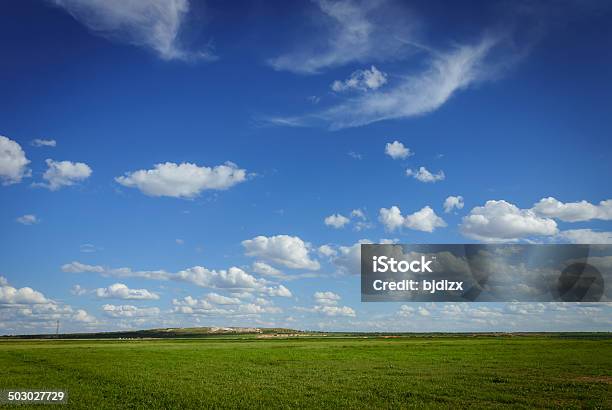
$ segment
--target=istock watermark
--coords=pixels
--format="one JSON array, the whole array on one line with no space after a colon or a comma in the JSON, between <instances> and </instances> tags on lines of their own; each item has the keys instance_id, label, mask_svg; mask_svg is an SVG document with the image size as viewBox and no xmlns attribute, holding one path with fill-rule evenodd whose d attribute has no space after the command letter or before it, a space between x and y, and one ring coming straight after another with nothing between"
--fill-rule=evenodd
<instances>
[{"instance_id":1,"label":"istock watermark","mask_svg":"<svg viewBox=\"0 0 612 410\"><path fill-rule=\"evenodd\" d=\"M363 244L361 248L361 298L364 302L387 301L482 301L567 302L612 302L612 290L608 284L612 282L612 245L572 245L568 244L550 245L517 244L505 245L458 244L440 245L377 244Z\"/></svg>"}]
</instances>

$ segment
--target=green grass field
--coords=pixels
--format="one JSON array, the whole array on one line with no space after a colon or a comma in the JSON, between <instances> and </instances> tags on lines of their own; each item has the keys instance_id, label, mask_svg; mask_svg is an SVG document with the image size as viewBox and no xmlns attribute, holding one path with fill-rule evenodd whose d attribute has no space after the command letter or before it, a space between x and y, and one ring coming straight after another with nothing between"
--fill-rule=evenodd
<instances>
[{"instance_id":1,"label":"green grass field","mask_svg":"<svg viewBox=\"0 0 612 410\"><path fill-rule=\"evenodd\" d=\"M499 337L311 338L264 340L251 337L227 339L98 341L24 340L0 341L0 389L16 388L66 389L69 394L69 408L193 408L231 407L284 408L321 407L331 408L462 407L516 407L612 408L612 339L604 337L583 338L526 336Z\"/></svg>"}]
</instances>

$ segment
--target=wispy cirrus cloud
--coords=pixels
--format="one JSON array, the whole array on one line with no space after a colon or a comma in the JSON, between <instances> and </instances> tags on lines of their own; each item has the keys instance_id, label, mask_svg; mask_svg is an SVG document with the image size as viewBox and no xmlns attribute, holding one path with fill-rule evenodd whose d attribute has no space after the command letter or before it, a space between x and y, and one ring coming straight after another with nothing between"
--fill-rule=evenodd
<instances>
[{"instance_id":1,"label":"wispy cirrus cloud","mask_svg":"<svg viewBox=\"0 0 612 410\"><path fill-rule=\"evenodd\" d=\"M309 114L287 118L275 117L274 124L281 125L285 122L293 126L309 126L322 124L333 130L362 126L384 120L403 119L423 115L437 110L458 92L495 77L497 69L489 65L488 59L501 40L492 36L485 36L476 43L457 46L447 51L435 53L429 56L426 69L416 74L408 74L395 78L384 87L348 97L340 102L321 111Z\"/></svg>"},{"instance_id":2,"label":"wispy cirrus cloud","mask_svg":"<svg viewBox=\"0 0 612 410\"><path fill-rule=\"evenodd\" d=\"M406 13L396 13L397 5L388 0L358 1L347 0L339 1L319 0L315 2L320 12L319 29L323 25L323 36L313 36L311 42L303 43L296 49L267 61L274 69L288 71L301 74L316 74L327 68L341 66L352 62L364 63L372 61L385 61L409 54L413 48L406 40L413 38L418 26L416 19Z\"/></svg>"},{"instance_id":3,"label":"wispy cirrus cloud","mask_svg":"<svg viewBox=\"0 0 612 410\"><path fill-rule=\"evenodd\" d=\"M435 111L448 101L458 92L485 81L497 78L502 70L519 59L522 53L513 43L506 32L488 32L478 39L466 41L454 41L452 47L426 45L420 38L423 24L404 8L391 1L379 1L364 3L350 0L338 1L321 1L317 2L321 12L320 22L325 28L317 46L299 46L296 50L268 61L275 69L304 74L318 74L326 68L349 65L393 62L396 73L388 75L376 68L376 76L366 68L354 72L348 80L334 82L336 92L348 89L356 92L342 97L339 102L315 112L302 115L284 116L275 116L268 118L269 124L284 126L304 126L323 125L333 130L361 126L384 120L401 119L422 115ZM366 71L373 80L374 87L365 86Z\"/></svg>"},{"instance_id":4,"label":"wispy cirrus cloud","mask_svg":"<svg viewBox=\"0 0 612 410\"><path fill-rule=\"evenodd\" d=\"M95 33L117 41L151 49L163 60L212 60L217 59L208 46L198 51L187 50L180 44L179 35L190 8L190 0L48 0L53 4L64 9L78 21Z\"/></svg>"}]
</instances>

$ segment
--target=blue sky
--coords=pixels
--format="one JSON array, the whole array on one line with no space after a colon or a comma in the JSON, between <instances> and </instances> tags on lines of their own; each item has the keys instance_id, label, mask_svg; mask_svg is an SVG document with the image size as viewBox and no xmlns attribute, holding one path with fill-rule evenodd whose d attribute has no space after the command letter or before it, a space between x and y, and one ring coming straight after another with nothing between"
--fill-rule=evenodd
<instances>
[{"instance_id":1,"label":"blue sky","mask_svg":"<svg viewBox=\"0 0 612 410\"><path fill-rule=\"evenodd\" d=\"M583 305L535 304L432 304L360 303L357 263L359 242L442 243L489 242L612 243L611 154L611 9L602 2L472 2L468 3L372 1L255 2L143 1L24 0L4 6L0 17L2 106L0 110L0 233L1 257L0 332L50 332L58 319L66 331L205 325L289 326L303 329L443 331L530 330L612 330L612 308L609 304Z\"/></svg>"}]
</instances>

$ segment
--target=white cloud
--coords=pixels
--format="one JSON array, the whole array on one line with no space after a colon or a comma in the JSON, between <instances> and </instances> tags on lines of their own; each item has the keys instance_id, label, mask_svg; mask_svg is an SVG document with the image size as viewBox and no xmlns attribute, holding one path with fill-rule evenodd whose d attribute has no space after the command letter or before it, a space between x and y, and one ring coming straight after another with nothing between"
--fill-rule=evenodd
<instances>
[{"instance_id":1,"label":"white cloud","mask_svg":"<svg viewBox=\"0 0 612 410\"><path fill-rule=\"evenodd\" d=\"M559 237L572 243L583 244L612 244L612 232L604 232L594 231L590 229L575 229L573 230L567 230L559 232Z\"/></svg>"},{"instance_id":2,"label":"white cloud","mask_svg":"<svg viewBox=\"0 0 612 410\"><path fill-rule=\"evenodd\" d=\"M350 220L350 219L340 214L334 214L325 218L324 221L325 225L330 226L337 229L342 228L351 221Z\"/></svg>"},{"instance_id":3,"label":"white cloud","mask_svg":"<svg viewBox=\"0 0 612 410\"><path fill-rule=\"evenodd\" d=\"M97 321L96 318L83 309L80 309L76 310L72 317L73 320L77 322L88 323L93 323Z\"/></svg>"},{"instance_id":4,"label":"white cloud","mask_svg":"<svg viewBox=\"0 0 612 410\"><path fill-rule=\"evenodd\" d=\"M450 196L445 199L443 206L444 210L445 213L449 213L454 209L459 209L457 210L463 209L464 205L464 200L462 196Z\"/></svg>"},{"instance_id":5,"label":"white cloud","mask_svg":"<svg viewBox=\"0 0 612 410\"><path fill-rule=\"evenodd\" d=\"M216 57L207 49L195 52L185 50L179 43L179 34L190 7L190 0L49 0L53 3L63 8L77 20L86 26L94 33L122 42L152 49L164 60L170 60L174 59L185 60L200 59L211 60Z\"/></svg>"},{"instance_id":6,"label":"white cloud","mask_svg":"<svg viewBox=\"0 0 612 410\"><path fill-rule=\"evenodd\" d=\"M26 214L16 218L17 222L24 225L31 225L35 224L39 222L39 220L35 215L31 214Z\"/></svg>"},{"instance_id":7,"label":"white cloud","mask_svg":"<svg viewBox=\"0 0 612 410\"><path fill-rule=\"evenodd\" d=\"M79 247L80 252L85 253L93 253L98 251L102 249L92 244L86 243L85 244L81 244Z\"/></svg>"},{"instance_id":8,"label":"white cloud","mask_svg":"<svg viewBox=\"0 0 612 410\"><path fill-rule=\"evenodd\" d=\"M355 317L356 314L353 308L346 306L319 306L314 306L314 311L321 313L327 316L335 317L338 316L351 317Z\"/></svg>"},{"instance_id":9,"label":"white cloud","mask_svg":"<svg viewBox=\"0 0 612 410\"><path fill-rule=\"evenodd\" d=\"M350 98L314 116L329 123L332 129L337 129L360 126L383 120L407 118L429 113L436 110L445 103L458 91L494 76L486 65L486 60L492 50L498 42L495 38L485 37L478 44L458 46L454 49L447 52L438 52L432 53L428 68L420 74L406 76L392 86L388 86L383 89L362 94Z\"/></svg>"},{"instance_id":10,"label":"white cloud","mask_svg":"<svg viewBox=\"0 0 612 410\"><path fill-rule=\"evenodd\" d=\"M252 264L252 270L256 273L266 276L275 277L284 277L283 273L279 270L261 261L257 261Z\"/></svg>"},{"instance_id":11,"label":"white cloud","mask_svg":"<svg viewBox=\"0 0 612 410\"><path fill-rule=\"evenodd\" d=\"M214 167L201 167L191 163L184 163L178 164L170 162L155 164L154 169L129 172L122 176L115 178L118 183L124 186L137 188L146 195L153 196L165 196L181 198L192 198L198 196L203 190L224 190L245 181L247 176L246 170L238 168L236 164L230 162Z\"/></svg>"},{"instance_id":12,"label":"white cloud","mask_svg":"<svg viewBox=\"0 0 612 410\"><path fill-rule=\"evenodd\" d=\"M71 186L88 178L92 174L92 170L87 164L79 162L63 161L55 161L51 159L47 159L46 162L48 168L43 175L43 179L48 182L45 184L36 184L45 187L53 191L57 190L64 186Z\"/></svg>"},{"instance_id":13,"label":"white cloud","mask_svg":"<svg viewBox=\"0 0 612 410\"><path fill-rule=\"evenodd\" d=\"M77 261L75 261L62 265L61 269L63 272L72 273L102 273L106 270L101 266L88 265Z\"/></svg>"},{"instance_id":14,"label":"white cloud","mask_svg":"<svg viewBox=\"0 0 612 410\"><path fill-rule=\"evenodd\" d=\"M431 314L429 310L428 310L424 307L420 306L417 311L419 315L426 317L431 316Z\"/></svg>"},{"instance_id":15,"label":"white cloud","mask_svg":"<svg viewBox=\"0 0 612 410\"><path fill-rule=\"evenodd\" d=\"M270 296L285 297L292 297L292 294L290 290L284 286L282 285L278 285L280 286L266 288L266 292L264 292Z\"/></svg>"},{"instance_id":16,"label":"white cloud","mask_svg":"<svg viewBox=\"0 0 612 410\"><path fill-rule=\"evenodd\" d=\"M71 287L70 293L73 295L78 296L86 295L84 294L88 293L87 289L83 288L81 285L77 284Z\"/></svg>"},{"instance_id":17,"label":"white cloud","mask_svg":"<svg viewBox=\"0 0 612 410\"><path fill-rule=\"evenodd\" d=\"M317 30L325 36L322 40L313 34L313 43L304 43L302 48L269 60L269 65L278 70L285 70L303 74L315 74L326 68L357 62L381 61L398 58L406 54L412 48L404 41L412 37L416 24L407 18L390 2L378 0L363 2L347 0L340 1L316 0L323 17L318 22Z\"/></svg>"},{"instance_id":18,"label":"white cloud","mask_svg":"<svg viewBox=\"0 0 612 410\"><path fill-rule=\"evenodd\" d=\"M486 202L484 206L473 208L467 216L463 217L460 229L463 235L477 240L494 242L513 241L532 236L555 235L558 231L556 222L553 219L540 217L533 211L529 209L520 209L515 205L502 200L491 200Z\"/></svg>"},{"instance_id":19,"label":"white cloud","mask_svg":"<svg viewBox=\"0 0 612 410\"><path fill-rule=\"evenodd\" d=\"M231 297L229 297L215 293L211 292L212 293L207 294L205 299L211 303L219 305L237 305L241 303L241 300L237 298Z\"/></svg>"},{"instance_id":20,"label":"white cloud","mask_svg":"<svg viewBox=\"0 0 612 410\"><path fill-rule=\"evenodd\" d=\"M103 313L112 318L126 318L143 317L147 317L158 316L160 312L160 309L156 307L144 307L142 308L131 305L118 305L106 304L102 306Z\"/></svg>"},{"instance_id":21,"label":"white cloud","mask_svg":"<svg viewBox=\"0 0 612 410\"><path fill-rule=\"evenodd\" d=\"M404 222L404 218L401 214L401 210L397 206L393 206L389 209L385 208L381 208L379 212L379 220L388 231L393 231L398 228L403 226Z\"/></svg>"},{"instance_id":22,"label":"white cloud","mask_svg":"<svg viewBox=\"0 0 612 410\"><path fill-rule=\"evenodd\" d=\"M432 232L437 228L445 227L447 226L446 222L435 213L431 207L427 206L416 212L406 216L402 216L401 211L398 206L393 206L389 209L385 208L381 208L379 212L379 220L385 227L389 231L393 231L398 228L402 227L425 232Z\"/></svg>"},{"instance_id":23,"label":"white cloud","mask_svg":"<svg viewBox=\"0 0 612 410\"><path fill-rule=\"evenodd\" d=\"M361 262L361 244L371 244L372 242L366 239L362 239L350 246L339 246L335 249L331 248L334 253L330 255L330 261L335 265L338 270L338 273L343 274L360 274Z\"/></svg>"},{"instance_id":24,"label":"white cloud","mask_svg":"<svg viewBox=\"0 0 612 410\"><path fill-rule=\"evenodd\" d=\"M358 218L364 220L366 220L367 219L365 213L360 209L353 209L351 212L351 217L354 218Z\"/></svg>"},{"instance_id":25,"label":"white cloud","mask_svg":"<svg viewBox=\"0 0 612 410\"><path fill-rule=\"evenodd\" d=\"M258 279L239 268L235 267L231 267L226 270L211 270L201 266L196 266L173 273L162 270L150 271L136 271L126 267L120 268L107 268L97 265L88 265L75 261L62 266L62 271L72 273L98 273L104 276L123 278L142 278L150 280L173 281L189 283L201 287L219 289L238 289L252 291L273 296L290 297L291 293L288 289L281 285L274 287L269 286L269 282L264 279Z\"/></svg>"},{"instance_id":26,"label":"white cloud","mask_svg":"<svg viewBox=\"0 0 612 410\"><path fill-rule=\"evenodd\" d=\"M246 251L246 255L257 257L293 269L307 269L316 270L320 269L320 265L318 261L311 259L310 254L310 245L296 236L281 235L271 236L272 237L258 236L249 240L244 240L242 244Z\"/></svg>"},{"instance_id":27,"label":"white cloud","mask_svg":"<svg viewBox=\"0 0 612 410\"><path fill-rule=\"evenodd\" d=\"M82 309L74 310L71 306L54 301L46 297L40 292L29 287L17 288L10 285L4 277L0 277L0 319L2 333L22 334L27 333L37 333L55 331L56 321L61 320L62 325L71 328L76 324L90 326L96 322L95 318Z\"/></svg>"},{"instance_id":28,"label":"white cloud","mask_svg":"<svg viewBox=\"0 0 612 410\"><path fill-rule=\"evenodd\" d=\"M412 317L414 314L416 310L414 307L406 305L401 305L399 310L397 314L401 317Z\"/></svg>"},{"instance_id":29,"label":"white cloud","mask_svg":"<svg viewBox=\"0 0 612 410\"><path fill-rule=\"evenodd\" d=\"M565 203L559 201L553 197L548 197L542 199L537 203L532 208L535 213L542 217L559 219L566 222L570 222L587 221L593 219L612 220L612 200L601 201L598 206L583 200L579 202Z\"/></svg>"},{"instance_id":30,"label":"white cloud","mask_svg":"<svg viewBox=\"0 0 612 410\"><path fill-rule=\"evenodd\" d=\"M404 226L411 229L426 232L433 232L436 228L443 227L447 226L443 219L436 215L432 208L427 206L412 214L408 215L404 218Z\"/></svg>"},{"instance_id":31,"label":"white cloud","mask_svg":"<svg viewBox=\"0 0 612 410\"><path fill-rule=\"evenodd\" d=\"M341 298L338 294L330 291L326 291L324 292L320 291L314 293L314 298L317 305L333 306L337 305Z\"/></svg>"},{"instance_id":32,"label":"white cloud","mask_svg":"<svg viewBox=\"0 0 612 410\"><path fill-rule=\"evenodd\" d=\"M41 293L29 287L16 288L8 284L7 280L3 276L0 285L0 304L14 305L17 304L23 304L27 305L32 304L39 304L50 303L50 301Z\"/></svg>"},{"instance_id":33,"label":"white cloud","mask_svg":"<svg viewBox=\"0 0 612 410\"><path fill-rule=\"evenodd\" d=\"M3 185L8 185L18 183L25 177L29 177L32 173L27 166L30 162L26 157L25 153L18 143L4 136L0 136L0 180Z\"/></svg>"},{"instance_id":34,"label":"white cloud","mask_svg":"<svg viewBox=\"0 0 612 410\"><path fill-rule=\"evenodd\" d=\"M273 314L282 312L280 308L273 306L271 301L261 298L257 298L252 302L244 303L238 299L232 298L227 298L216 294L212 298L210 293L205 299L199 299L188 296L181 299L173 299L172 303L174 306L174 312L189 315L199 315L221 317L261 315L266 313Z\"/></svg>"},{"instance_id":35,"label":"white cloud","mask_svg":"<svg viewBox=\"0 0 612 410\"><path fill-rule=\"evenodd\" d=\"M406 176L411 176L421 182L428 183L434 183L438 181L441 181L445 179L445 175L443 171L439 171L438 173L434 174L429 171L424 167L420 167L418 170L406 169Z\"/></svg>"},{"instance_id":36,"label":"white cloud","mask_svg":"<svg viewBox=\"0 0 612 410\"><path fill-rule=\"evenodd\" d=\"M99 288L95 290L95 293L98 298L106 298L130 300L155 300L159 299L159 295L146 289L130 289L127 285L120 283L116 283L104 288Z\"/></svg>"},{"instance_id":37,"label":"white cloud","mask_svg":"<svg viewBox=\"0 0 612 410\"><path fill-rule=\"evenodd\" d=\"M373 64L370 69L360 70L353 72L349 78L343 81L337 80L331 85L332 90L336 92L340 92L354 90L365 91L378 89L387 82L387 74L378 70Z\"/></svg>"},{"instance_id":38,"label":"white cloud","mask_svg":"<svg viewBox=\"0 0 612 410\"><path fill-rule=\"evenodd\" d=\"M317 249L320 254L327 257L335 256L337 253L337 251L333 249L330 245L322 245Z\"/></svg>"},{"instance_id":39,"label":"white cloud","mask_svg":"<svg viewBox=\"0 0 612 410\"><path fill-rule=\"evenodd\" d=\"M352 222L354 231L360 231L372 228L373 224L369 222L367 217L365 213L360 209L353 209L350 214L350 218L345 216L341 214L334 214L327 217L324 220L325 225L330 226L336 229L340 229L343 228Z\"/></svg>"},{"instance_id":40,"label":"white cloud","mask_svg":"<svg viewBox=\"0 0 612 410\"><path fill-rule=\"evenodd\" d=\"M212 270L199 266L196 266L180 271L173 275L169 275L170 279L191 283L201 287L214 288L256 289L262 289L266 286L266 281L256 278L237 267L231 267L226 270Z\"/></svg>"},{"instance_id":41,"label":"white cloud","mask_svg":"<svg viewBox=\"0 0 612 410\"><path fill-rule=\"evenodd\" d=\"M410 149L404 146L404 144L396 140L391 143L387 143L385 147L385 154L389 155L392 159L404 159L410 156L414 155L414 153L410 151Z\"/></svg>"},{"instance_id":42,"label":"white cloud","mask_svg":"<svg viewBox=\"0 0 612 410\"><path fill-rule=\"evenodd\" d=\"M52 139L40 139L36 138L38 139L34 139L31 143L32 146L37 147L56 147L56 141Z\"/></svg>"}]
</instances>

